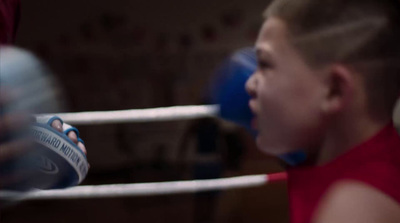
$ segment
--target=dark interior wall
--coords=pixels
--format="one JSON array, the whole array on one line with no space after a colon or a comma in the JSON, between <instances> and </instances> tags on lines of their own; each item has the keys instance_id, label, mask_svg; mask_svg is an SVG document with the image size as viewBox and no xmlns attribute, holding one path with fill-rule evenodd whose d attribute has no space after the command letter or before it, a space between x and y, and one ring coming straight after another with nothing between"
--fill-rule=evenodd
<instances>
[{"instance_id":1,"label":"dark interior wall","mask_svg":"<svg viewBox=\"0 0 400 223\"><path fill-rule=\"evenodd\" d=\"M167 1L91 1L79 1L75 0L66 2L45 0L23 1L22 19L17 40L18 45L31 49L47 60L60 77L70 99L72 110L86 110L119 109L122 103L130 108L163 106L177 104L192 104L197 102L201 96L212 72L224 57L241 47L253 45L261 20L261 13L267 2L262 0L242 1L183 1L179 0ZM78 89L89 89L80 97L73 95ZM100 95L104 92L108 92L100 102L96 102L95 95ZM127 100L121 102L122 97Z\"/></svg>"},{"instance_id":2,"label":"dark interior wall","mask_svg":"<svg viewBox=\"0 0 400 223\"><path fill-rule=\"evenodd\" d=\"M266 6L268 1L258 0L245 1L233 0L223 0L185 1L181 0L163 1L156 0L140 1L132 1L126 0L110 1L100 0L102 1L89 0L83 1L73 0L64 2L59 0L40 0L36 1L23 1L22 8L22 21L18 39L19 42L24 44L37 41L54 41L61 34L73 35L79 28L84 23L96 24L101 16L108 13L125 17L134 25L143 25L150 30L161 31L168 32L172 34L178 32L196 31L199 26L206 24L210 24L214 25L218 28L224 26L221 17L236 11L242 16L240 23L247 23L249 20L260 19L262 11ZM229 38L238 40L238 36ZM246 28L241 25L240 29Z\"/></svg>"}]
</instances>

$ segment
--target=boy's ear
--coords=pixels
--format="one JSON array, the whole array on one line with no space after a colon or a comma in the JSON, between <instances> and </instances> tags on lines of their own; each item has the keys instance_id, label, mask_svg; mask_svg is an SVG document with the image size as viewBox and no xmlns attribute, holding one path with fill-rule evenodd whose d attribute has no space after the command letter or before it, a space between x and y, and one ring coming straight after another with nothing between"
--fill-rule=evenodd
<instances>
[{"instance_id":1,"label":"boy's ear","mask_svg":"<svg viewBox=\"0 0 400 223\"><path fill-rule=\"evenodd\" d=\"M324 82L326 89L326 93L322 107L323 112L329 114L333 114L342 111L349 103L349 102L354 95L355 81L355 77L353 72L347 67L343 65L338 64L330 67L327 71Z\"/></svg>"}]
</instances>

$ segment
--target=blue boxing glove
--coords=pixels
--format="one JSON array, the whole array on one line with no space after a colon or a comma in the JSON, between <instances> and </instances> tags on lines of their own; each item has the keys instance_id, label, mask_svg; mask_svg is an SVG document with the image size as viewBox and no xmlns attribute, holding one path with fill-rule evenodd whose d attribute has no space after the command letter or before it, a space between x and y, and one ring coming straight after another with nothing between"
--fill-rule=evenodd
<instances>
[{"instance_id":1,"label":"blue boxing glove","mask_svg":"<svg viewBox=\"0 0 400 223\"><path fill-rule=\"evenodd\" d=\"M251 120L253 119L253 115L248 105L250 98L245 89L245 84L251 75L253 74L257 67L257 60L254 48L248 47L249 48L244 48L237 51L231 56L225 60L215 73L211 82L209 98L211 104L218 104L220 107L220 111L219 116L223 119L231 121L246 128L254 136L257 134L251 126ZM279 157L291 166L297 165L305 161L307 157L305 153L301 151L283 155Z\"/></svg>"},{"instance_id":2,"label":"blue boxing glove","mask_svg":"<svg viewBox=\"0 0 400 223\"><path fill-rule=\"evenodd\" d=\"M220 105L220 117L238 124L244 127L249 131L253 131L250 124L253 115L248 105L250 98L245 89L245 84L256 68L257 66L255 55L252 48L246 48L234 54L224 61L215 73L211 82L210 93L209 97L212 103Z\"/></svg>"}]
</instances>

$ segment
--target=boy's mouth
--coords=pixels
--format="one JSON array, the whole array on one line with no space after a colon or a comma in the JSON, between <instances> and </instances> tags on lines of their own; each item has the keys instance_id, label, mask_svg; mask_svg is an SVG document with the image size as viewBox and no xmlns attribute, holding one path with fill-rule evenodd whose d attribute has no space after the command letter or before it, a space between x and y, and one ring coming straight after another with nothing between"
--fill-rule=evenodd
<instances>
[{"instance_id":1,"label":"boy's mouth","mask_svg":"<svg viewBox=\"0 0 400 223\"><path fill-rule=\"evenodd\" d=\"M254 116L258 116L257 115L256 103L254 99L251 99L248 104L249 107L251 111L254 115Z\"/></svg>"},{"instance_id":2,"label":"boy's mouth","mask_svg":"<svg viewBox=\"0 0 400 223\"><path fill-rule=\"evenodd\" d=\"M257 119L255 116L251 121L251 128L255 130L258 130L258 126Z\"/></svg>"},{"instance_id":3,"label":"boy's mouth","mask_svg":"<svg viewBox=\"0 0 400 223\"><path fill-rule=\"evenodd\" d=\"M249 107L252 113L253 113L253 117L251 121L251 128L255 130L258 130L258 125L257 116L257 112L255 102L254 100L250 100L249 103Z\"/></svg>"}]
</instances>

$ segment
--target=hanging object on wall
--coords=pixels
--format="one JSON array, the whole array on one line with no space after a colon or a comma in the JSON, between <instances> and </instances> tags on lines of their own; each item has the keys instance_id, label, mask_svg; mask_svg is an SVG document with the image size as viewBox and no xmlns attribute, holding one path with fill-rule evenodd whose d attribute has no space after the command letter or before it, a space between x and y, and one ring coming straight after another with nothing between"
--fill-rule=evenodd
<instances>
[{"instance_id":1,"label":"hanging object on wall","mask_svg":"<svg viewBox=\"0 0 400 223\"><path fill-rule=\"evenodd\" d=\"M103 28L106 32L110 32L114 31L117 28L121 26L127 22L126 16L114 14L108 13L104 13L100 16L99 21L100 23Z\"/></svg>"},{"instance_id":2,"label":"hanging object on wall","mask_svg":"<svg viewBox=\"0 0 400 223\"><path fill-rule=\"evenodd\" d=\"M179 45L184 48L189 48L193 46L193 38L190 34L186 33L179 35Z\"/></svg>"},{"instance_id":3,"label":"hanging object on wall","mask_svg":"<svg viewBox=\"0 0 400 223\"><path fill-rule=\"evenodd\" d=\"M131 43L135 45L139 45L143 44L147 37L147 29L144 27L139 25L135 25L131 30Z\"/></svg>"},{"instance_id":4,"label":"hanging object on wall","mask_svg":"<svg viewBox=\"0 0 400 223\"><path fill-rule=\"evenodd\" d=\"M93 41L95 37L94 32L93 25L89 23L82 23L79 28L79 33L82 38L86 41Z\"/></svg>"},{"instance_id":5,"label":"hanging object on wall","mask_svg":"<svg viewBox=\"0 0 400 223\"><path fill-rule=\"evenodd\" d=\"M243 20L243 14L241 10L235 9L236 10L232 10L224 12L221 16L220 19L223 26L232 28L237 27L238 27L242 24Z\"/></svg>"},{"instance_id":6,"label":"hanging object on wall","mask_svg":"<svg viewBox=\"0 0 400 223\"><path fill-rule=\"evenodd\" d=\"M204 25L201 29L201 33L202 39L206 42L213 42L217 41L217 31L215 27L211 25Z\"/></svg>"},{"instance_id":7,"label":"hanging object on wall","mask_svg":"<svg viewBox=\"0 0 400 223\"><path fill-rule=\"evenodd\" d=\"M168 35L166 34L168 33L161 33L157 34L155 42L155 48L157 51L161 51L165 50L168 46L170 40Z\"/></svg>"}]
</instances>

